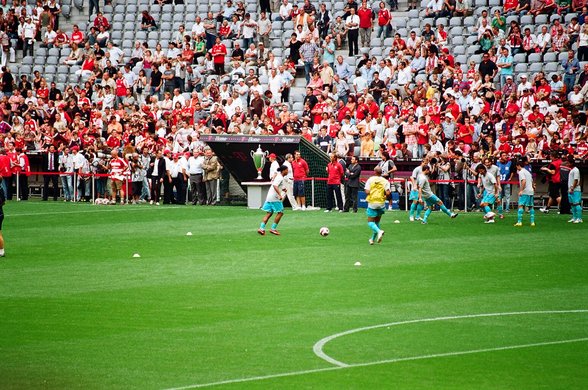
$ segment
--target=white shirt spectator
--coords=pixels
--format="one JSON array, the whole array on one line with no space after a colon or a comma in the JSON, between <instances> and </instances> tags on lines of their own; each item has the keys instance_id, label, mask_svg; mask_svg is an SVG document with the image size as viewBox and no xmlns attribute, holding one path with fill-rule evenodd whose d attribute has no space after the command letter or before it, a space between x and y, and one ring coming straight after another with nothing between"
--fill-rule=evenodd
<instances>
[{"instance_id":1,"label":"white shirt spectator","mask_svg":"<svg viewBox=\"0 0 588 390\"><path fill-rule=\"evenodd\" d=\"M113 47L109 49L110 57L111 62L113 66L117 66L119 65L119 61L124 57L124 52L119 48L115 46L113 46Z\"/></svg>"},{"instance_id":2,"label":"white shirt spectator","mask_svg":"<svg viewBox=\"0 0 588 390\"><path fill-rule=\"evenodd\" d=\"M279 10L279 14L281 18L285 20L289 18L290 17L290 13L292 9L292 4L291 4L287 2L281 4Z\"/></svg>"},{"instance_id":3,"label":"white shirt spectator","mask_svg":"<svg viewBox=\"0 0 588 390\"><path fill-rule=\"evenodd\" d=\"M199 36L204 34L205 33L205 29L203 23L201 22L199 23L195 23L192 27L191 31L193 36Z\"/></svg>"}]
</instances>

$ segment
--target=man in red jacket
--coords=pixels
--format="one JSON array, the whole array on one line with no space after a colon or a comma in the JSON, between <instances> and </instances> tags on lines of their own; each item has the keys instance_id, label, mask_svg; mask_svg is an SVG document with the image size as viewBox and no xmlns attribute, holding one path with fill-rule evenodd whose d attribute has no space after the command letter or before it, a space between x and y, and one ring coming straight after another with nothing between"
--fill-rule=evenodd
<instances>
[{"instance_id":1,"label":"man in red jacket","mask_svg":"<svg viewBox=\"0 0 588 390\"><path fill-rule=\"evenodd\" d=\"M8 199L8 182L12 175L11 169L10 158L6 153L4 149L0 149L0 175L3 179L0 185L4 191L5 199Z\"/></svg>"},{"instance_id":2,"label":"man in red jacket","mask_svg":"<svg viewBox=\"0 0 588 390\"><path fill-rule=\"evenodd\" d=\"M336 198L336 206L339 212L343 212L343 204L341 190L341 181L344 175L344 170L340 163L338 162L336 153L330 153L330 161L327 166L326 169L328 177L327 180L327 207L325 211L327 213L332 211L334 200L334 195Z\"/></svg>"},{"instance_id":3,"label":"man in red jacket","mask_svg":"<svg viewBox=\"0 0 588 390\"><path fill-rule=\"evenodd\" d=\"M357 12L358 17L359 15L359 30L361 39L362 47L368 47L370 43L372 28L373 11L367 6L367 1L363 0L361 5Z\"/></svg>"},{"instance_id":4,"label":"man in red jacket","mask_svg":"<svg viewBox=\"0 0 588 390\"><path fill-rule=\"evenodd\" d=\"M225 45L224 45L219 37L217 37L215 43L211 49L211 53L214 62L215 74L221 76L225 74L224 61L225 63L225 57L227 54L227 49Z\"/></svg>"},{"instance_id":5,"label":"man in red jacket","mask_svg":"<svg viewBox=\"0 0 588 390\"><path fill-rule=\"evenodd\" d=\"M294 155L294 161L292 161L293 174L294 184L293 189L293 193L295 197L298 204L299 209L304 210L306 209L305 202L305 181L309 172L309 168L308 165L304 159L302 159L300 151L296 151Z\"/></svg>"}]
</instances>

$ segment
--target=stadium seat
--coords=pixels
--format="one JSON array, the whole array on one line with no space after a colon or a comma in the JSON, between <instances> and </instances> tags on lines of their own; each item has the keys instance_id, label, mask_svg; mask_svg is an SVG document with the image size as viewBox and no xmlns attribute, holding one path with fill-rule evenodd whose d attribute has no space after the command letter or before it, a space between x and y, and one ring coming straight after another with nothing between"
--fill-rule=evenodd
<instances>
[{"instance_id":1,"label":"stadium seat","mask_svg":"<svg viewBox=\"0 0 588 390\"><path fill-rule=\"evenodd\" d=\"M520 65L520 63L526 62L526 54L524 53L518 53L513 57L514 61L517 65Z\"/></svg>"},{"instance_id":2,"label":"stadium seat","mask_svg":"<svg viewBox=\"0 0 588 390\"><path fill-rule=\"evenodd\" d=\"M52 75L57 73L57 67L53 65L49 65L45 66L44 70L47 75ZM34 70L37 70L37 66L36 67L35 65Z\"/></svg>"},{"instance_id":3,"label":"stadium seat","mask_svg":"<svg viewBox=\"0 0 588 390\"><path fill-rule=\"evenodd\" d=\"M565 23L568 24L574 17L578 17L579 16L575 13L570 13L565 15Z\"/></svg>"},{"instance_id":4,"label":"stadium seat","mask_svg":"<svg viewBox=\"0 0 588 390\"><path fill-rule=\"evenodd\" d=\"M513 22L519 23L519 16L517 15L511 15L506 18L506 25L509 26Z\"/></svg>"},{"instance_id":5,"label":"stadium seat","mask_svg":"<svg viewBox=\"0 0 588 390\"><path fill-rule=\"evenodd\" d=\"M455 26L450 29L450 35L453 36L461 36L465 35L464 32L463 27L459 26Z\"/></svg>"},{"instance_id":6,"label":"stadium seat","mask_svg":"<svg viewBox=\"0 0 588 390\"><path fill-rule=\"evenodd\" d=\"M122 32L122 28L121 30L115 31L114 31L110 34L111 36L111 40L115 42L120 42L122 39L123 34Z\"/></svg>"},{"instance_id":7,"label":"stadium seat","mask_svg":"<svg viewBox=\"0 0 588 390\"><path fill-rule=\"evenodd\" d=\"M548 22L548 15L542 14L536 16L534 21L535 25L540 25L549 23Z\"/></svg>"},{"instance_id":8,"label":"stadium seat","mask_svg":"<svg viewBox=\"0 0 588 390\"><path fill-rule=\"evenodd\" d=\"M543 64L539 62L531 62L533 63L529 63L528 70L528 72L533 73L541 72L543 69Z\"/></svg>"},{"instance_id":9,"label":"stadium seat","mask_svg":"<svg viewBox=\"0 0 588 390\"><path fill-rule=\"evenodd\" d=\"M547 63L548 62L557 62L558 60L558 53L550 52L546 52L548 53L543 54L543 61ZM530 62L532 61L530 60L529 60Z\"/></svg>"},{"instance_id":10,"label":"stadium seat","mask_svg":"<svg viewBox=\"0 0 588 390\"><path fill-rule=\"evenodd\" d=\"M527 25L531 25L535 23L535 21L532 15L525 15L520 18L520 25ZM532 26L528 26L530 27Z\"/></svg>"},{"instance_id":11,"label":"stadium seat","mask_svg":"<svg viewBox=\"0 0 588 390\"><path fill-rule=\"evenodd\" d=\"M557 14L552 14L554 15L551 15L549 19L550 23L552 23L556 20L561 20L561 16Z\"/></svg>"},{"instance_id":12,"label":"stadium seat","mask_svg":"<svg viewBox=\"0 0 588 390\"><path fill-rule=\"evenodd\" d=\"M528 65L525 63L519 63L515 65L515 69L514 70L516 74L518 74L527 72Z\"/></svg>"},{"instance_id":13,"label":"stadium seat","mask_svg":"<svg viewBox=\"0 0 588 390\"><path fill-rule=\"evenodd\" d=\"M469 28L475 26L476 20L476 19L470 16L464 18L463 23L464 26Z\"/></svg>"},{"instance_id":14,"label":"stadium seat","mask_svg":"<svg viewBox=\"0 0 588 390\"><path fill-rule=\"evenodd\" d=\"M451 19L449 25L453 27L458 26L462 26L463 24L462 18L458 17L454 17L452 18Z\"/></svg>"},{"instance_id":15,"label":"stadium seat","mask_svg":"<svg viewBox=\"0 0 588 390\"><path fill-rule=\"evenodd\" d=\"M480 51L480 46L478 45L469 45L466 50L466 54L472 56L470 55L474 55L479 49Z\"/></svg>"},{"instance_id":16,"label":"stadium seat","mask_svg":"<svg viewBox=\"0 0 588 390\"><path fill-rule=\"evenodd\" d=\"M542 54L540 53L531 53L528 58L528 63L541 62L542 60Z\"/></svg>"},{"instance_id":17,"label":"stadium seat","mask_svg":"<svg viewBox=\"0 0 588 390\"><path fill-rule=\"evenodd\" d=\"M548 72L558 72L559 70L559 63L555 62L548 62L550 63L545 63L545 65L543 67L543 71L547 73Z\"/></svg>"},{"instance_id":18,"label":"stadium seat","mask_svg":"<svg viewBox=\"0 0 588 390\"><path fill-rule=\"evenodd\" d=\"M19 70L20 76L25 75L29 76L32 72L31 73L32 68L31 65L26 65L22 64Z\"/></svg>"},{"instance_id":19,"label":"stadium seat","mask_svg":"<svg viewBox=\"0 0 588 390\"><path fill-rule=\"evenodd\" d=\"M461 45L458 45L454 47L453 53L455 56L464 55L466 52L466 47Z\"/></svg>"}]
</instances>

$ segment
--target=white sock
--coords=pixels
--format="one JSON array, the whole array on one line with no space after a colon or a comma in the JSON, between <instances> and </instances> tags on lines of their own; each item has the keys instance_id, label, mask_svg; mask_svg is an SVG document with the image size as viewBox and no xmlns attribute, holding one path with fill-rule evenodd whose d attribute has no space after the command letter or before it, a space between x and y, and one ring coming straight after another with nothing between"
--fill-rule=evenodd
<instances>
[{"instance_id":1,"label":"white sock","mask_svg":"<svg viewBox=\"0 0 588 390\"><path fill-rule=\"evenodd\" d=\"M3 247L1 250L0 248L0 256L2 256L6 253L5 252Z\"/></svg>"}]
</instances>

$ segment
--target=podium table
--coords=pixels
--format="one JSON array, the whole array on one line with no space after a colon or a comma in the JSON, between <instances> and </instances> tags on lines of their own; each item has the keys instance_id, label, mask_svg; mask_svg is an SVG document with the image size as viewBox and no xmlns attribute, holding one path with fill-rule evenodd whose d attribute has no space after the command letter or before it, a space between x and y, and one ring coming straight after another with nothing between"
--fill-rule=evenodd
<instances>
[{"instance_id":1,"label":"podium table","mask_svg":"<svg viewBox=\"0 0 588 390\"><path fill-rule=\"evenodd\" d=\"M272 182L266 181L252 181L250 182L241 182L242 185L246 186L247 190L247 207L253 209L260 209L265 201L268 192Z\"/></svg>"}]
</instances>

